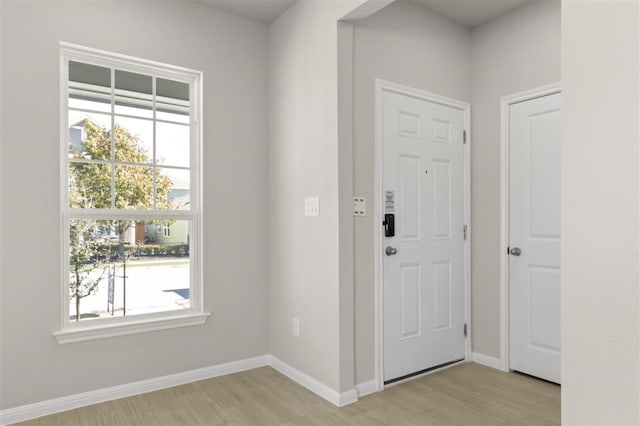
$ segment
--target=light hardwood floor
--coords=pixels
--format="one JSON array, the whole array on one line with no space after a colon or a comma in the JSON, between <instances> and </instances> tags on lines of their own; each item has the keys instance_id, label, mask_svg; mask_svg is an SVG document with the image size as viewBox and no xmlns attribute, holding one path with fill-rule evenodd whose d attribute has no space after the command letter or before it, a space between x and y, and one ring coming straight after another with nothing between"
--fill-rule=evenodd
<instances>
[{"instance_id":1,"label":"light hardwood floor","mask_svg":"<svg viewBox=\"0 0 640 426\"><path fill-rule=\"evenodd\" d=\"M20 425L294 425L543 425L560 424L560 386L516 373L506 373L473 363L466 363L440 372L387 388L383 391L362 398L355 403L339 409L270 368L266 367L82 408L25 422Z\"/></svg>"}]
</instances>

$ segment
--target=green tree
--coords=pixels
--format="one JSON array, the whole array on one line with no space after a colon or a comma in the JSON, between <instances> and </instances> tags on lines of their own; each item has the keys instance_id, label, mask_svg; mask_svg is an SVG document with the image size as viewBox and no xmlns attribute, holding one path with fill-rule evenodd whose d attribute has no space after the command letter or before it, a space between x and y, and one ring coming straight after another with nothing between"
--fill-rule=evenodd
<instances>
[{"instance_id":1,"label":"green tree","mask_svg":"<svg viewBox=\"0 0 640 426\"><path fill-rule=\"evenodd\" d=\"M137 165L115 165L115 192L114 197L115 209L153 209L154 193L154 168L149 166L151 162L149 155L139 139L125 128L116 124L113 131L114 147L114 157L116 162ZM111 185L111 164L72 162L70 166L70 207L83 207L90 205L94 208L111 209L112 190ZM110 160L112 132L86 118L84 122L85 136L81 144L81 151L71 151L72 157L77 159ZM161 169L156 168L155 185L155 201L157 209L169 209L173 207L169 194L172 188L172 181L161 173ZM120 220L117 224L120 246L120 254L123 254L125 232L132 226L133 222Z\"/></svg>"},{"instance_id":2,"label":"green tree","mask_svg":"<svg viewBox=\"0 0 640 426\"><path fill-rule=\"evenodd\" d=\"M139 138L123 127L116 124L112 132L87 118L83 124L85 134L79 150L70 149L71 157L69 175L69 203L72 208L112 209L112 166L114 175L115 191L113 195L114 207L120 209L152 209L154 205L154 169L151 165L150 157ZM101 259L106 258L111 259L111 253L105 253L105 245L98 237L105 227L115 226L119 237L118 255L123 262L126 261L124 249L125 233L135 222L126 220L100 220L100 227L96 221L83 219L71 219L69 228L70 244L70 300L75 299L76 309L76 321L80 320L80 303L82 299L95 293L106 272L106 266ZM172 181L155 167L155 208L160 209L169 209L173 207L169 194L172 188ZM111 161L112 137L114 144L114 157L116 163L127 163L115 165L101 163L73 161L73 159Z\"/></svg>"},{"instance_id":3,"label":"green tree","mask_svg":"<svg viewBox=\"0 0 640 426\"><path fill-rule=\"evenodd\" d=\"M69 257L70 271L70 299L75 300L76 312L76 321L80 320L80 303L81 299L94 294L97 290L98 286L106 271L105 266L100 259L100 253L101 251L100 242L94 239L94 233L96 229L96 224L94 220L76 219L71 219L69 229L70 245L69 249L70 253Z\"/></svg>"}]
</instances>

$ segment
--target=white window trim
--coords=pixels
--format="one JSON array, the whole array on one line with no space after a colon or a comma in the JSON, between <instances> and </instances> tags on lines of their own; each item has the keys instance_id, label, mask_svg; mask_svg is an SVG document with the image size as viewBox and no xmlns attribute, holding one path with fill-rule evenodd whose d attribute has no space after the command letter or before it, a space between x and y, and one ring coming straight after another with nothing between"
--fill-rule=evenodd
<instances>
[{"instance_id":1,"label":"white window trim","mask_svg":"<svg viewBox=\"0 0 640 426\"><path fill-rule=\"evenodd\" d=\"M202 167L201 163L202 143L202 85L203 76L200 71L174 66L62 42L60 48L60 181L61 213L60 217L61 241L61 316L60 329L53 333L60 344L71 343L204 324L211 313L204 312L203 287L203 238L201 222L202 202ZM99 209L79 211L68 207L67 168L68 108L67 104L68 92L68 60L73 60L146 73L151 69L156 76L189 83L191 104L191 165L190 210L186 212L152 210L148 211L124 210L117 212ZM155 219L159 216L169 218L173 217L191 221L191 231L193 238L190 253L191 276L190 289L190 308L149 314L143 314L126 317L103 318L76 322L69 319L68 225L70 218L100 218L106 215L114 219Z\"/></svg>"},{"instance_id":2,"label":"white window trim","mask_svg":"<svg viewBox=\"0 0 640 426\"><path fill-rule=\"evenodd\" d=\"M181 315L175 315L176 311L170 311L174 315L166 315L170 312L154 317L150 317L143 315L137 315L128 321L124 322L119 320L117 323L106 323L102 322L98 325L91 325L81 322L79 324L80 326L62 330L53 333L60 344L65 344L135 334L204 324L210 315L209 313L203 313L178 311ZM122 318L114 318L114 320L118 320Z\"/></svg>"}]
</instances>

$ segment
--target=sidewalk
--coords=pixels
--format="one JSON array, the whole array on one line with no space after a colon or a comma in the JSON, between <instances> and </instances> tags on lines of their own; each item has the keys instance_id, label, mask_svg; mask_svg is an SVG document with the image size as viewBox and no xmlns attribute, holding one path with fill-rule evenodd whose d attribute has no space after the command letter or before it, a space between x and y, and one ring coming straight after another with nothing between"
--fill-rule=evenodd
<instances>
[{"instance_id":1,"label":"sidewalk","mask_svg":"<svg viewBox=\"0 0 640 426\"><path fill-rule=\"evenodd\" d=\"M139 260L129 260L126 265L126 308L127 316L137 314L185 308L189 307L190 272L189 263L189 258L143 258ZM80 303L80 311L83 316L90 317L98 317L110 315L111 305L107 313L108 299L108 274L104 275L95 294L82 299ZM122 263L116 263L114 292L115 312L114 316L121 316L124 298L124 268ZM75 299L71 299L69 305L69 315L71 320L75 320Z\"/></svg>"}]
</instances>

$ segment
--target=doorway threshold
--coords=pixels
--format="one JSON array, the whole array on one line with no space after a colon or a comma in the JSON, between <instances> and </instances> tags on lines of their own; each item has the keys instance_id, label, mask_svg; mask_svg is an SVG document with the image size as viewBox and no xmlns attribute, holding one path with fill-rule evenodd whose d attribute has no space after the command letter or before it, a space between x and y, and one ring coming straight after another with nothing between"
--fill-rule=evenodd
<instances>
[{"instance_id":1,"label":"doorway threshold","mask_svg":"<svg viewBox=\"0 0 640 426\"><path fill-rule=\"evenodd\" d=\"M385 386L399 382L414 377L419 376L432 371L439 369L461 362L465 360L465 357L460 359L454 360L431 367L412 373L382 382Z\"/></svg>"}]
</instances>

